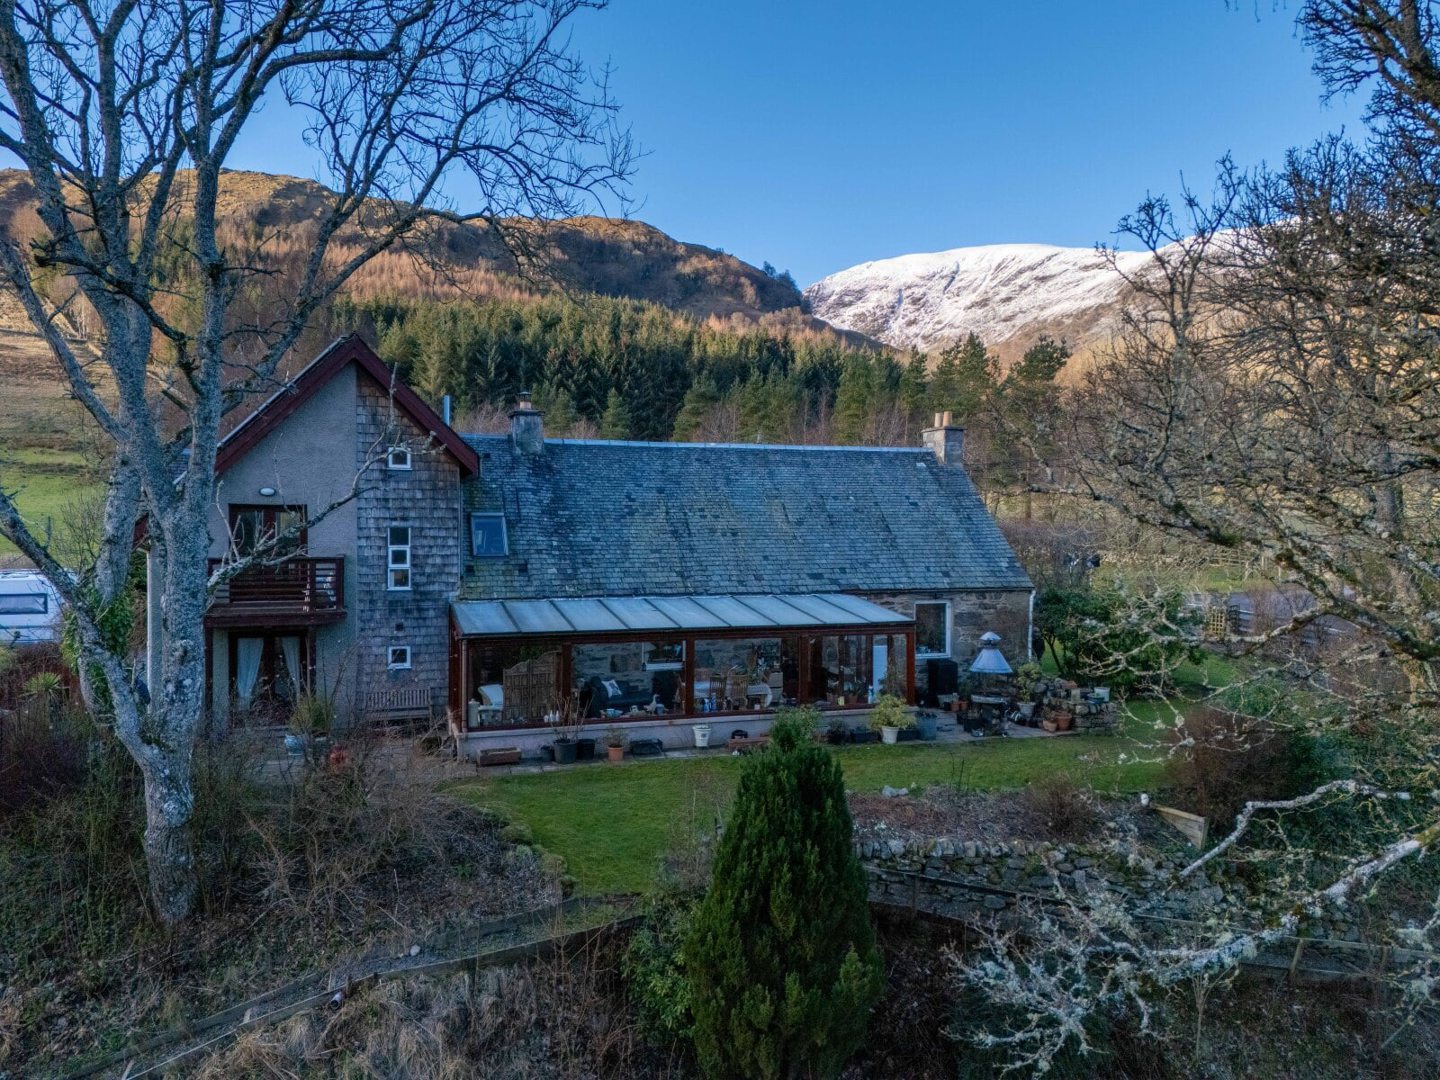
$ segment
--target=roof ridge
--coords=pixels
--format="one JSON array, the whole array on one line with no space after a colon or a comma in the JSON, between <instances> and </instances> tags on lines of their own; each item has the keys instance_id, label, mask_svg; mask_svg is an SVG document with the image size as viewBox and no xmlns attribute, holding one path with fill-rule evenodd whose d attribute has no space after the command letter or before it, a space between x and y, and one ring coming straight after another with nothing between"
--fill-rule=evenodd
<instances>
[{"instance_id":1,"label":"roof ridge","mask_svg":"<svg viewBox=\"0 0 1440 1080\"><path fill-rule=\"evenodd\" d=\"M932 451L925 447L895 446L870 446L835 444L797 444L702 442L547 438L543 442L548 445L572 446L673 449L781 450L794 451L832 451L931 455ZM509 441L509 434L476 433L461 435L466 441Z\"/></svg>"}]
</instances>

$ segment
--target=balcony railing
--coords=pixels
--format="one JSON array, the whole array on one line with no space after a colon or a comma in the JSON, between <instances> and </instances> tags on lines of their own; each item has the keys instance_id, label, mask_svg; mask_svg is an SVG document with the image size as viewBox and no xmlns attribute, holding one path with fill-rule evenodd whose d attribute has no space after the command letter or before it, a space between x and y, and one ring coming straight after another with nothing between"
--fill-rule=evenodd
<instances>
[{"instance_id":1,"label":"balcony railing","mask_svg":"<svg viewBox=\"0 0 1440 1080\"><path fill-rule=\"evenodd\" d=\"M246 569L223 583L216 592L207 617L212 624L237 624L260 620L271 622L316 623L341 621L345 617L343 557L295 557L275 566L263 566ZM212 575L221 564L221 560L209 560Z\"/></svg>"}]
</instances>

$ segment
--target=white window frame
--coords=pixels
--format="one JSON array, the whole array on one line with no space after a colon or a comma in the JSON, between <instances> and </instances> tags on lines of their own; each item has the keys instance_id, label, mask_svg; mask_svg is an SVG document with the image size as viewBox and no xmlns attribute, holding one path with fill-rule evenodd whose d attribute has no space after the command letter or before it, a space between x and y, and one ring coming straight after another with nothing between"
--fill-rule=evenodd
<instances>
[{"instance_id":1,"label":"white window frame","mask_svg":"<svg viewBox=\"0 0 1440 1080\"><path fill-rule=\"evenodd\" d=\"M928 659L944 659L951 658L953 654L953 625L951 605L949 600L936 599L934 600L919 600L915 602L912 614L916 619L918 625L918 608L923 605L933 605L942 606L944 610L943 620L944 634L944 652L921 652L921 646L917 632L915 651L917 660Z\"/></svg>"},{"instance_id":2,"label":"white window frame","mask_svg":"<svg viewBox=\"0 0 1440 1080\"><path fill-rule=\"evenodd\" d=\"M503 512L471 512L470 519L471 553L473 558L502 558L508 556L508 527ZM502 552L496 554L480 554L475 549L476 523L485 519L498 520L501 527Z\"/></svg>"},{"instance_id":3,"label":"white window frame","mask_svg":"<svg viewBox=\"0 0 1440 1080\"><path fill-rule=\"evenodd\" d=\"M410 591L413 586L413 568L412 548L413 540L412 527L408 525L390 524L387 528L387 591ZM396 529L405 529L405 542L401 544L394 543L394 533ZM396 584L396 571L404 571L404 584ZM397 562L397 555L402 554L401 560Z\"/></svg>"},{"instance_id":4,"label":"white window frame","mask_svg":"<svg viewBox=\"0 0 1440 1080\"><path fill-rule=\"evenodd\" d=\"M412 452L408 446L396 445L388 448L386 454L387 468L391 471L412 471ZM403 460L397 463L397 456L403 455Z\"/></svg>"},{"instance_id":5,"label":"white window frame","mask_svg":"<svg viewBox=\"0 0 1440 1080\"><path fill-rule=\"evenodd\" d=\"M394 671L412 669L413 652L411 645L391 645L387 647L387 662L388 670ZM396 655L403 652L403 660L397 660Z\"/></svg>"}]
</instances>

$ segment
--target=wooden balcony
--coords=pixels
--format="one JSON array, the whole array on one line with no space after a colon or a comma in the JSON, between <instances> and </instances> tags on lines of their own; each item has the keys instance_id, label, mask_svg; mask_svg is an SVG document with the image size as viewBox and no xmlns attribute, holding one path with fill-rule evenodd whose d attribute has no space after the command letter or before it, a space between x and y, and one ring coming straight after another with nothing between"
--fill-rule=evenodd
<instances>
[{"instance_id":1,"label":"wooden balcony","mask_svg":"<svg viewBox=\"0 0 1440 1080\"><path fill-rule=\"evenodd\" d=\"M344 557L295 557L279 565L247 569L225 582L216 592L206 618L208 625L223 627L272 627L321 625L343 621L345 617L344 586ZM220 560L210 560L211 574L220 566Z\"/></svg>"}]
</instances>

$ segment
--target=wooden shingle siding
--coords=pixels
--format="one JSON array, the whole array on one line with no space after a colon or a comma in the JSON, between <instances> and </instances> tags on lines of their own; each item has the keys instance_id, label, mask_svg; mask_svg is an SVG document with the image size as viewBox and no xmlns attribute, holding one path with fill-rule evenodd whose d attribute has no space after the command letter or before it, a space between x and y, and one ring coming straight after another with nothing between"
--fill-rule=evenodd
<instances>
[{"instance_id":1,"label":"wooden shingle siding","mask_svg":"<svg viewBox=\"0 0 1440 1080\"><path fill-rule=\"evenodd\" d=\"M387 392L368 377L359 379L356 467L371 457L379 459L367 469L364 488L358 500L358 527L354 607L357 619L357 680L363 702L369 694L409 687L426 691L437 705L443 705L448 679L448 604L458 588L462 549L459 470L453 459L431 441L413 420L392 408ZM410 527L411 589L388 589L388 530L392 524ZM405 443L412 451L410 470L389 470L383 458L386 447ZM411 668L391 672L388 667L388 650L393 644L411 647Z\"/></svg>"}]
</instances>

